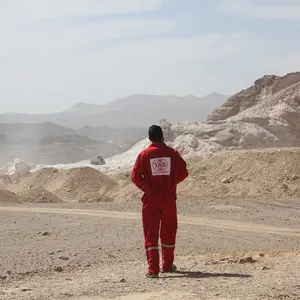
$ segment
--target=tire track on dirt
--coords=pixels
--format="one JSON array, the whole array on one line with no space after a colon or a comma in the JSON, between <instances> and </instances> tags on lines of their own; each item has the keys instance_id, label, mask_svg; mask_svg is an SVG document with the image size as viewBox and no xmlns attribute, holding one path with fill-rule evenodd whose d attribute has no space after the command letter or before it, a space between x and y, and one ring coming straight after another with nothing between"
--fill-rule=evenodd
<instances>
[{"instance_id":1,"label":"tire track on dirt","mask_svg":"<svg viewBox=\"0 0 300 300\"><path fill-rule=\"evenodd\" d=\"M285 236L300 237L300 229L294 229L270 226L266 226L261 224L246 223L228 220L212 219L207 218L203 217L198 217L178 216L178 220L180 224L200 226L218 229L239 231L246 232L252 232ZM141 220L141 214L137 213L116 211L93 210L71 209L50 208L32 207L17 207L1 206L0 211L13 212L36 213L58 214L73 215L79 215L99 217L121 219L137 220Z\"/></svg>"}]
</instances>

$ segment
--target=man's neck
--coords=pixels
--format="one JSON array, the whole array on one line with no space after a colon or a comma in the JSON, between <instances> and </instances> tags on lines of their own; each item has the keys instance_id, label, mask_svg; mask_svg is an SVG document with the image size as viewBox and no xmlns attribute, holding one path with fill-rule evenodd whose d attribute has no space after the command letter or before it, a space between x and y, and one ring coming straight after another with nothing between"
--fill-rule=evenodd
<instances>
[{"instance_id":1,"label":"man's neck","mask_svg":"<svg viewBox=\"0 0 300 300\"><path fill-rule=\"evenodd\" d=\"M153 145L164 145L165 144L164 141L160 141L162 142L152 142Z\"/></svg>"}]
</instances>

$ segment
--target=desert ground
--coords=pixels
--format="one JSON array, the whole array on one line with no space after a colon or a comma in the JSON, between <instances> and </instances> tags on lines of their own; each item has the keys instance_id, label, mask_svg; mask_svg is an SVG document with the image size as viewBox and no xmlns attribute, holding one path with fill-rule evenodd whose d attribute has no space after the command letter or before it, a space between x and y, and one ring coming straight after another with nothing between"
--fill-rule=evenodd
<instances>
[{"instance_id":1,"label":"desert ground","mask_svg":"<svg viewBox=\"0 0 300 300\"><path fill-rule=\"evenodd\" d=\"M159 279L145 279L147 269L143 244L142 228L140 210L142 205L138 200L95 203L11 204L3 203L0 207L0 300L33 300L52 299L91 300L114 299L124 300L163 299L300 299L300 208L299 199L283 197L279 199L255 199L246 201L242 198L210 200L178 199L179 224L176 253L177 274L161 274Z\"/></svg>"}]
</instances>

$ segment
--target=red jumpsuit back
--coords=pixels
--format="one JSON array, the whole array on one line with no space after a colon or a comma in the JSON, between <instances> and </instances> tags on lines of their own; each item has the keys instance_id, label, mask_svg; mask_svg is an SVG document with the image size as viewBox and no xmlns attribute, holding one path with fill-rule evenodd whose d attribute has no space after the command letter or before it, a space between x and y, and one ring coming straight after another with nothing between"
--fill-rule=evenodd
<instances>
[{"instance_id":1,"label":"red jumpsuit back","mask_svg":"<svg viewBox=\"0 0 300 300\"><path fill-rule=\"evenodd\" d=\"M177 227L177 217L176 196L177 184L188 177L188 173L185 162L178 152L162 142L160 143L153 143L146 149L139 154L132 172L132 180L136 186L144 192L142 199L143 205L142 213L145 242L145 247L149 268L148 272L151 274L158 274L160 270L159 265L159 251L158 242L160 236L162 251L162 263L163 271L167 272L173 266Z\"/></svg>"}]
</instances>

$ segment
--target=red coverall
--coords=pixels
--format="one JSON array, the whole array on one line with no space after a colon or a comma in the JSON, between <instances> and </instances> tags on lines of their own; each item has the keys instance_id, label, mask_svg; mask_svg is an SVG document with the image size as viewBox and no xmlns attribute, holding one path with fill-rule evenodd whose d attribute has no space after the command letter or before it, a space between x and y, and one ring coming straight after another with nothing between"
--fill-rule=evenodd
<instances>
[{"instance_id":1,"label":"red coverall","mask_svg":"<svg viewBox=\"0 0 300 300\"><path fill-rule=\"evenodd\" d=\"M152 143L150 146L139 154L135 163L132 173L131 178L133 182L138 188L144 192L142 199L143 206L142 211L143 226L145 241L145 247L148 264L149 265L148 272L151 274L158 274L160 270L159 263L159 252L158 241L160 236L162 251L162 265L163 271L167 272L172 267L174 260L174 255L177 227L177 219L176 192L177 184L181 182L188 177L188 171L186 167L186 163L177 151L169 147L164 143Z\"/></svg>"}]
</instances>

